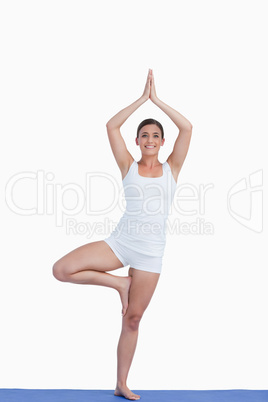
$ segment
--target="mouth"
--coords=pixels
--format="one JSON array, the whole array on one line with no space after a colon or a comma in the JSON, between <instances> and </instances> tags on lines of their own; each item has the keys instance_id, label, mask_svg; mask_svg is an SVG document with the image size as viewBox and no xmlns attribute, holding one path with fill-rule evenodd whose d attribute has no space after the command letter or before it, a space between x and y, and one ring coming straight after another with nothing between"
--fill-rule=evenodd
<instances>
[{"instance_id":1,"label":"mouth","mask_svg":"<svg viewBox=\"0 0 268 402\"><path fill-rule=\"evenodd\" d=\"M156 146L146 146L144 147L148 149L152 149Z\"/></svg>"}]
</instances>

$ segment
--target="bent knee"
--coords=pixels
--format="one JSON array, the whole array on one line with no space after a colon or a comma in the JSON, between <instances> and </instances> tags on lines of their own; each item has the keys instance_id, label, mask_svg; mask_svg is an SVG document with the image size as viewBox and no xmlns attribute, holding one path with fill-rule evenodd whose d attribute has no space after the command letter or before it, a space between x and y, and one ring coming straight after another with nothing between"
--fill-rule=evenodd
<instances>
[{"instance_id":1,"label":"bent knee","mask_svg":"<svg viewBox=\"0 0 268 402\"><path fill-rule=\"evenodd\" d=\"M133 331L134 331L138 330L140 321L141 321L142 315L143 314L136 313L138 314L134 314L128 317L126 317L126 324L127 328Z\"/></svg>"},{"instance_id":2,"label":"bent knee","mask_svg":"<svg viewBox=\"0 0 268 402\"><path fill-rule=\"evenodd\" d=\"M67 282L68 280L68 275L65 267L61 261L58 261L54 263L52 270L53 276L58 280L63 282Z\"/></svg>"}]
</instances>

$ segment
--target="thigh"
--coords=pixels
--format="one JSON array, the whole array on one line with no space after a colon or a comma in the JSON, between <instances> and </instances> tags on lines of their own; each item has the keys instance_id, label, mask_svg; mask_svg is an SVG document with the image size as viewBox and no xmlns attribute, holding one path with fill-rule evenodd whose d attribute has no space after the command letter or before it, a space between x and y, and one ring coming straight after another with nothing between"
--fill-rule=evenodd
<instances>
[{"instance_id":1,"label":"thigh","mask_svg":"<svg viewBox=\"0 0 268 402\"><path fill-rule=\"evenodd\" d=\"M107 271L111 271L123 267L123 265L106 242L102 240L101 241L97 241L86 244L75 249L64 256L55 263L58 267L62 267L67 274L71 274L82 271L86 270Z\"/></svg>"},{"instance_id":2,"label":"thigh","mask_svg":"<svg viewBox=\"0 0 268 402\"><path fill-rule=\"evenodd\" d=\"M129 270L129 275L132 276L132 280L130 289L129 294L129 303L127 313L128 316L133 315L142 315L148 306L156 288L160 275L159 273L154 273L135 269L131 267Z\"/></svg>"}]
</instances>

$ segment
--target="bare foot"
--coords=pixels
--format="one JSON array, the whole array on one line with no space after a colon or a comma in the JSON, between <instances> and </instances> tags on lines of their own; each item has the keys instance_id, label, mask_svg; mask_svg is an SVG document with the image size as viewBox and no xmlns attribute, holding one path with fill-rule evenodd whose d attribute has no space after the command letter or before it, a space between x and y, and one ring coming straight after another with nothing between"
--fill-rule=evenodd
<instances>
[{"instance_id":1,"label":"bare foot","mask_svg":"<svg viewBox=\"0 0 268 402\"><path fill-rule=\"evenodd\" d=\"M129 291L132 279L131 275L127 277L122 277L122 287L119 291L120 296L122 304L122 315L123 317L126 313L128 307L128 303Z\"/></svg>"},{"instance_id":2,"label":"bare foot","mask_svg":"<svg viewBox=\"0 0 268 402\"><path fill-rule=\"evenodd\" d=\"M136 394L133 393L127 386L121 387L117 386L115 390L114 395L117 396L125 397L126 399L133 400L139 400L140 398L140 396Z\"/></svg>"}]
</instances>

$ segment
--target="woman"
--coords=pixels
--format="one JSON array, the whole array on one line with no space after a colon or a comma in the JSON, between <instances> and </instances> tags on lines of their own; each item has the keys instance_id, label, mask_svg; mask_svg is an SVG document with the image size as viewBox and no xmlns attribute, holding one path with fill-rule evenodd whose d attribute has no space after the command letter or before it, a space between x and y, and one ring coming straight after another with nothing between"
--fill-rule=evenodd
<instances>
[{"instance_id":1,"label":"woman","mask_svg":"<svg viewBox=\"0 0 268 402\"><path fill-rule=\"evenodd\" d=\"M113 288L118 291L122 302L122 328L117 351L117 382L114 394L130 400L137 400L141 397L131 392L127 385L127 378L137 343L139 323L152 297L159 279L165 245L165 224L174 194L178 175L181 169L189 147L192 130L192 124L178 112L160 100L156 94L153 73L150 69L143 94L138 100L115 115L106 125L111 148L117 163L121 171L126 200L126 210L116 228L107 239L83 245L64 256L53 265L53 274L60 281L82 284L100 285ZM166 113L179 129L179 134L175 142L173 150L165 163L161 164L158 159L158 155L160 148L165 142L163 129L160 123L151 119L144 120L138 127L136 142L141 151L141 158L139 162L135 161L127 149L120 132L120 128L130 115L149 99ZM117 276L106 273L130 264L129 276L125 277Z\"/></svg>"}]
</instances>

